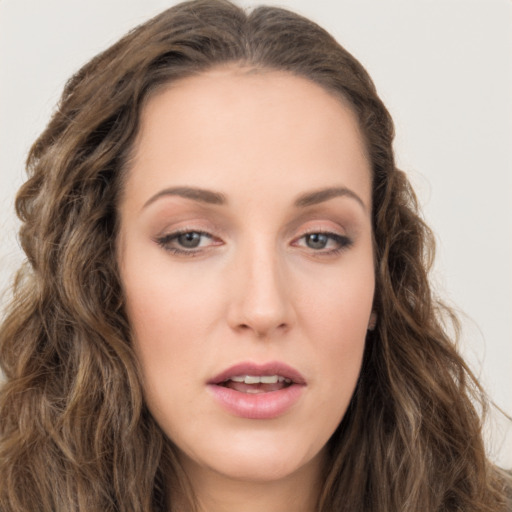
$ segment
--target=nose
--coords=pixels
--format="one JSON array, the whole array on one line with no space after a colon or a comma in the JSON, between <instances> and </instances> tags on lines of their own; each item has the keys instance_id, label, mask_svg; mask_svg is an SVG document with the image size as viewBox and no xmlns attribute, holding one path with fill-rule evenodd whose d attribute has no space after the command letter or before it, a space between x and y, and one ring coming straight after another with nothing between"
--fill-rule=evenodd
<instances>
[{"instance_id":1,"label":"nose","mask_svg":"<svg viewBox=\"0 0 512 512\"><path fill-rule=\"evenodd\" d=\"M233 330L251 332L259 338L266 338L288 331L294 320L294 311L290 288L285 273L284 264L271 247L266 249L261 245L256 249L252 243L252 248L238 254L230 285L230 302L228 308L228 322Z\"/></svg>"}]
</instances>

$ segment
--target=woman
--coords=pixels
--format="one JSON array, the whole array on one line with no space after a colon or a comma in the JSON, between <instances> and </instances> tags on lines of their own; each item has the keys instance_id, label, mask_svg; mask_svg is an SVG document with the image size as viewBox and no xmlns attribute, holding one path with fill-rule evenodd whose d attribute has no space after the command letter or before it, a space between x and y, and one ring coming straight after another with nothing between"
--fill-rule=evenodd
<instances>
[{"instance_id":1,"label":"woman","mask_svg":"<svg viewBox=\"0 0 512 512\"><path fill-rule=\"evenodd\" d=\"M29 262L19 275L15 297L0 334L0 358L6 379L0 394L1 510L163 510L167 511L252 509L312 511L505 510L507 477L486 460L482 441L480 415L486 398L447 335L443 318L451 315L432 299L426 276L433 251L430 232L418 216L413 192L392 159L392 122L363 67L316 24L284 10L263 7L248 14L224 0L199 0L175 6L138 28L86 65L67 85L56 115L33 147L28 159L29 179L19 192L16 205L23 224L19 234Z\"/></svg>"}]
</instances>

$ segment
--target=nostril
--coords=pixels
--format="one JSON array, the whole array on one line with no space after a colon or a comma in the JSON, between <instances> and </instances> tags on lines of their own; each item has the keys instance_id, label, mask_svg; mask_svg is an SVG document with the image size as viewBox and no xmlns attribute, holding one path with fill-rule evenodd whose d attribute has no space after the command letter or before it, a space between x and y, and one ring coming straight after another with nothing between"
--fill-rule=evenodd
<instances>
[{"instance_id":1,"label":"nostril","mask_svg":"<svg viewBox=\"0 0 512 512\"><path fill-rule=\"evenodd\" d=\"M236 327L240 331L249 331L254 332L256 336L260 338L264 338L268 336L273 332L286 330L288 327L288 323L280 323L274 327L270 326L258 326L256 325L252 326L246 323L241 323Z\"/></svg>"}]
</instances>

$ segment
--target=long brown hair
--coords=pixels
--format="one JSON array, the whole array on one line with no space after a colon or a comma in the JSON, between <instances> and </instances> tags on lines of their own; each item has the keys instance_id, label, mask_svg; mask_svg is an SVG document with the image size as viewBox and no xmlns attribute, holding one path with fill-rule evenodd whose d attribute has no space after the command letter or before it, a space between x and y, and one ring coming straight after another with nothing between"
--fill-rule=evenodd
<instances>
[{"instance_id":1,"label":"long brown hair","mask_svg":"<svg viewBox=\"0 0 512 512\"><path fill-rule=\"evenodd\" d=\"M51 122L33 146L27 159L28 179L17 195L16 208L22 223L19 236L28 260L17 276L12 303L0 330L0 363L6 379L0 392L0 506L2 512L39 510L68 512L162 511L171 509L174 495L187 496L193 511L193 499L171 444L146 409L116 264L117 202L144 101L158 86L227 63L286 71L308 79L347 100L357 114L373 170L373 221L377 289L376 296L377 328L368 336L360 378L351 405L328 445L329 462L317 509L323 512L503 511L507 479L486 460L480 421L487 402L479 385L457 352L444 324L451 313L432 297L427 276L433 254L433 237L419 215L416 201L405 175L396 168L392 151L393 123L365 69L323 29L294 13L271 7L260 7L248 13L226 0L196 0L175 6L137 28L86 65L68 82Z\"/></svg>"}]
</instances>

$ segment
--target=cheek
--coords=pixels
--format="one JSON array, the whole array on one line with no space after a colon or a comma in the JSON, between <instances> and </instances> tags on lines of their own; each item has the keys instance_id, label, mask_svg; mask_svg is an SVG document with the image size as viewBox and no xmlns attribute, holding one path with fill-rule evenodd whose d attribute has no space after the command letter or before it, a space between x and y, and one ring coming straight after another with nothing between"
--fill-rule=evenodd
<instances>
[{"instance_id":1,"label":"cheek","mask_svg":"<svg viewBox=\"0 0 512 512\"><path fill-rule=\"evenodd\" d=\"M136 336L140 340L147 339L151 332L151 342L156 348L159 343L165 348L170 341L175 339L173 334L187 329L189 337L193 335L192 325L198 325L199 313L207 315L214 305L210 297L212 287L204 282L205 273L194 263L173 262L172 256L160 248L156 248L153 242L149 243L144 235L126 235L121 262L121 276L126 299L128 316Z\"/></svg>"},{"instance_id":2,"label":"cheek","mask_svg":"<svg viewBox=\"0 0 512 512\"><path fill-rule=\"evenodd\" d=\"M176 440L180 440L180 429L176 430L176 425L187 424L191 417L191 412L200 413L197 405L190 407L189 403L198 404L195 388L184 383L195 382L200 374L197 361L198 355L204 353L208 335L209 315L215 304L203 296L198 300L198 293L193 293L194 287L185 276L168 272L163 274L140 271L136 275L125 273L125 291L127 299L127 310L134 336L134 348L141 367L146 402L152 414L168 436Z\"/></svg>"},{"instance_id":3,"label":"cheek","mask_svg":"<svg viewBox=\"0 0 512 512\"><path fill-rule=\"evenodd\" d=\"M125 288L128 316L138 344L144 349L149 345L156 359L159 352L170 352L174 354L181 349L193 349L204 324L208 322L208 318L215 308L216 304L207 293L199 293L193 283L185 277L181 277L177 274L155 274L147 273L140 273L137 277L129 276L125 281Z\"/></svg>"},{"instance_id":4,"label":"cheek","mask_svg":"<svg viewBox=\"0 0 512 512\"><path fill-rule=\"evenodd\" d=\"M323 337L331 340L335 347L341 343L364 338L368 327L369 318L372 310L375 286L375 280L371 253L361 251L361 255L357 254L339 265L314 274L312 278L299 280L295 295L300 298L296 305L300 310L298 316L309 331L322 333Z\"/></svg>"},{"instance_id":5,"label":"cheek","mask_svg":"<svg viewBox=\"0 0 512 512\"><path fill-rule=\"evenodd\" d=\"M190 364L201 350L200 345L204 343L205 329L204 325L208 322L208 316L214 305L205 295L197 292L198 283L192 282L184 272L170 270L168 265L162 264L161 258L137 258L134 250L123 262L122 273L127 313L134 336L134 347L142 368L148 401L157 384L167 390L176 387L182 383Z\"/></svg>"},{"instance_id":6,"label":"cheek","mask_svg":"<svg viewBox=\"0 0 512 512\"><path fill-rule=\"evenodd\" d=\"M355 266L351 267L352 272L340 272L340 276L330 276L313 287L309 286L309 296L301 303L303 326L312 349L319 355L312 361L316 366L312 372L316 380L315 385L321 386L319 410L327 406L335 409L339 420L345 411L356 385L361 367L369 321L372 309L375 283L374 284L373 264L370 260L359 269Z\"/></svg>"}]
</instances>

